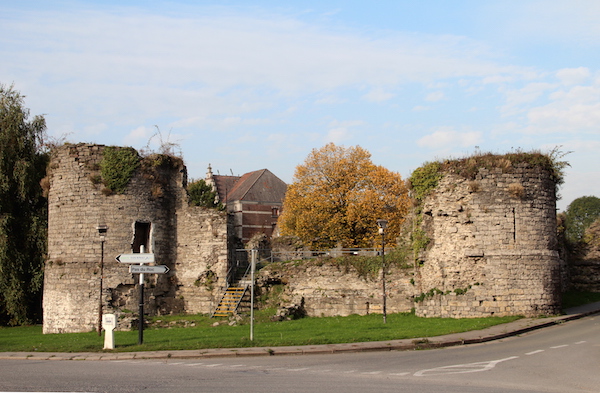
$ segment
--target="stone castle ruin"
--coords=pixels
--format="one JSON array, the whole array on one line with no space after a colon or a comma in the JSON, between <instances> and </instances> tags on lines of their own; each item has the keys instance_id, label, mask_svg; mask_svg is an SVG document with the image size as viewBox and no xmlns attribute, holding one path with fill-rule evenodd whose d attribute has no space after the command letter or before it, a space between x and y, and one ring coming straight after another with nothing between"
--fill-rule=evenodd
<instances>
[{"instance_id":1,"label":"stone castle ruin","mask_svg":"<svg viewBox=\"0 0 600 393\"><path fill-rule=\"evenodd\" d=\"M417 202L412 219L407 220L409 243L414 262L402 268L392 267L386 276L387 312L410 312L413 307L418 316L459 318L515 315L534 316L560 313L561 282L565 269L558 252L556 228L556 194L557 176L547 156L522 153L516 157L504 156L487 156L425 165L420 179L413 174L413 196ZM314 262L299 266L292 263L265 267L261 272L261 281L265 287L283 285L283 298L290 308L303 307L308 315L323 316L362 314L381 311L382 298L381 277L368 278L346 273L348 268L320 262Z\"/></svg>"},{"instance_id":2,"label":"stone castle ruin","mask_svg":"<svg viewBox=\"0 0 600 393\"><path fill-rule=\"evenodd\" d=\"M416 314L422 316L451 317L470 317L516 315L534 316L560 313L561 275L564 268L559 257L556 227L556 193L557 177L548 158L541 155L521 153L526 160L512 162L506 157L481 157L495 160L494 165L487 168L476 162L477 170L467 175L453 168L441 169L443 174L435 188L423 200L419 217L420 226L430 239L429 243L418 257L418 283L422 300L416 303ZM470 163L456 163L459 168Z\"/></svg>"},{"instance_id":3,"label":"stone castle ruin","mask_svg":"<svg viewBox=\"0 0 600 393\"><path fill-rule=\"evenodd\" d=\"M234 230L226 212L188 205L186 189L186 169L180 159L158 155L142 158L122 193L107 191L100 176L108 149L126 149L84 144L63 146L55 151L49 169L49 196L48 258L45 269L44 298L44 333L88 331L98 327L99 309L117 314L123 322L137 317L136 275L129 274L127 265L115 261L116 255L140 251L140 246L155 254L156 264L168 265L170 273L147 275L145 303L149 314L190 313L212 313L222 294L228 271L233 264ZM412 245L418 244L408 267L390 269L387 275L387 312L405 312L415 308L417 315L431 317L471 317L513 315L533 316L559 313L562 266L557 250L556 227L556 177L549 166L525 162L512 162L501 157L494 157L501 165L477 166L468 177L451 166L437 168L439 175L425 193L420 194L412 223ZM347 268L313 261L306 263L271 264L263 268L258 276L259 291L267 292L276 285L281 289L280 301L290 308L301 308L303 313L313 316L363 314L381 312L381 277L364 277ZM103 224L109 228L103 238L96 229Z\"/></svg>"},{"instance_id":4,"label":"stone castle ruin","mask_svg":"<svg viewBox=\"0 0 600 393\"><path fill-rule=\"evenodd\" d=\"M94 330L98 325L99 308L102 304L104 313L115 312L120 316L122 326L125 320L133 318L138 307L138 296L135 289L137 276L128 273L128 265L117 262L115 258L118 254L138 252L143 245L146 252L155 254L156 264L167 265L171 271L167 274L146 274L145 304L150 315L182 312L197 313L209 313L228 270L228 232L227 213L188 205L186 190L186 169L181 160L166 155L154 155L142 159L122 193L114 193L104 187L101 177L101 170L107 146L80 144L63 146L54 151L49 170L48 219L48 256L45 268L43 307L44 333L76 332ZM108 227L103 241L97 229L100 224ZM117 172L128 168L114 168Z\"/></svg>"}]
</instances>

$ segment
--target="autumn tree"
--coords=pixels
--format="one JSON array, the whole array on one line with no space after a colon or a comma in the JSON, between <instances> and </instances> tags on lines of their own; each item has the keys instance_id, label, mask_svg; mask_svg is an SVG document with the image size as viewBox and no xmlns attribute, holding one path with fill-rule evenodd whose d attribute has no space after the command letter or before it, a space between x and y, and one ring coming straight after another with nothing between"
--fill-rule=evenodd
<instances>
[{"instance_id":1,"label":"autumn tree","mask_svg":"<svg viewBox=\"0 0 600 393\"><path fill-rule=\"evenodd\" d=\"M36 116L29 121L29 110L23 107L23 96L11 87L6 87L0 84L0 323L14 325L40 321L41 297L43 278L43 265L46 246L47 204L42 192L40 181L45 175L47 156L40 151L46 127L44 117Z\"/></svg>"},{"instance_id":2,"label":"autumn tree","mask_svg":"<svg viewBox=\"0 0 600 393\"><path fill-rule=\"evenodd\" d=\"M359 146L347 148L330 143L319 149L313 149L303 164L297 166L292 184L288 186L279 223L283 235L295 235L314 248L341 246L346 247L373 247L379 240L376 220L382 218L388 220L387 238L392 244L399 235L402 223L408 210L409 200L406 187L400 175L372 163L370 153Z\"/></svg>"}]
</instances>

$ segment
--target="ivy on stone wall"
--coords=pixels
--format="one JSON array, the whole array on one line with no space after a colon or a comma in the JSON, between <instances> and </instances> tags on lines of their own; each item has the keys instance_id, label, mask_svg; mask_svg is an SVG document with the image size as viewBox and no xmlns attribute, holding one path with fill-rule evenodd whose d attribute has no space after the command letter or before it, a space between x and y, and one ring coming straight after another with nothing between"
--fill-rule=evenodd
<instances>
[{"instance_id":1,"label":"ivy on stone wall","mask_svg":"<svg viewBox=\"0 0 600 393\"><path fill-rule=\"evenodd\" d=\"M426 197L437 185L442 176L440 169L441 167L441 162L429 162L414 171L409 179L414 198L420 201Z\"/></svg>"},{"instance_id":2,"label":"ivy on stone wall","mask_svg":"<svg viewBox=\"0 0 600 393\"><path fill-rule=\"evenodd\" d=\"M137 151L130 147L122 148L109 146L104 149L103 157L100 166L102 178L106 188L115 193L122 194L125 190L135 171L140 166L140 157Z\"/></svg>"}]
</instances>

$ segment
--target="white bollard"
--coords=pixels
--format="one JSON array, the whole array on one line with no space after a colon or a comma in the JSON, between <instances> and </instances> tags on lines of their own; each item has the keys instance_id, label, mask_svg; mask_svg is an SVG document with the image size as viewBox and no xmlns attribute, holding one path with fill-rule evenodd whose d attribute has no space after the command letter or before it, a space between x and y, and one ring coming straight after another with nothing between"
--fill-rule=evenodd
<instances>
[{"instance_id":1,"label":"white bollard","mask_svg":"<svg viewBox=\"0 0 600 393\"><path fill-rule=\"evenodd\" d=\"M117 320L115 314L104 314L102 320L102 326L105 331L104 349L114 349L114 330L117 326Z\"/></svg>"}]
</instances>

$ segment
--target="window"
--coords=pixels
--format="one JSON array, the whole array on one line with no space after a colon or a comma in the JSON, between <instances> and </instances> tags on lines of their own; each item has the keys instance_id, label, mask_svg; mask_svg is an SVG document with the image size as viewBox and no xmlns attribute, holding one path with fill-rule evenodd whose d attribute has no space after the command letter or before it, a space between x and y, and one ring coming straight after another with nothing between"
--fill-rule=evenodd
<instances>
[{"instance_id":1,"label":"window","mask_svg":"<svg viewBox=\"0 0 600 393\"><path fill-rule=\"evenodd\" d=\"M140 253L141 246L144 246L144 253L153 252L150 248L150 235L151 223L145 222L136 221L134 225L134 234L132 246L132 253Z\"/></svg>"},{"instance_id":2,"label":"window","mask_svg":"<svg viewBox=\"0 0 600 393\"><path fill-rule=\"evenodd\" d=\"M279 208L277 207L272 207L272 218L275 218L279 216Z\"/></svg>"}]
</instances>

